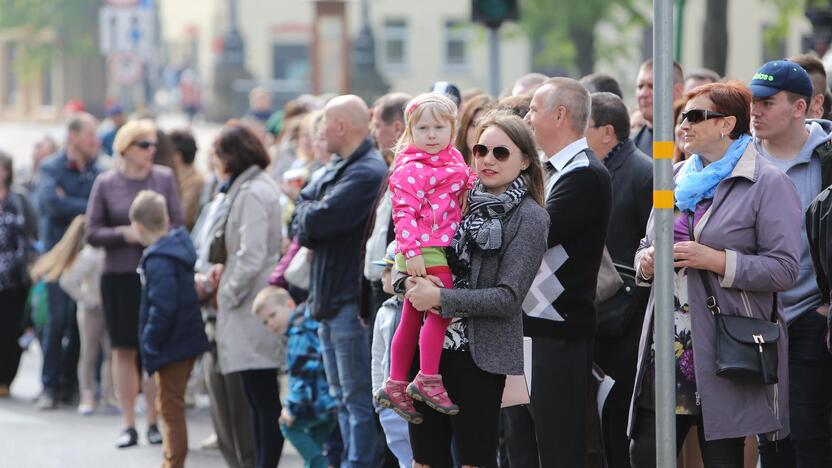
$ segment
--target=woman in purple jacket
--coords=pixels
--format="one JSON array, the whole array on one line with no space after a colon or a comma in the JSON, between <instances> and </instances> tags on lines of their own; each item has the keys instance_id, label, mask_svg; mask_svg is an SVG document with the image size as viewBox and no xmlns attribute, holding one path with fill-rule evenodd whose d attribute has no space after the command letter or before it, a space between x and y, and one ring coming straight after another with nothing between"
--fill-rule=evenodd
<instances>
[{"instance_id":1,"label":"woman in purple jacket","mask_svg":"<svg viewBox=\"0 0 832 468\"><path fill-rule=\"evenodd\" d=\"M749 136L751 94L742 84L716 83L690 90L681 121L685 151L693 156L676 166L675 201L679 211L674 226L674 266L676 270L676 311L654 311L652 291L642 332L635 389L630 413L631 461L633 468L655 467L654 359L652 346L654 313L674 313L676 362L676 403L677 451L691 427L696 424L705 468L742 467L744 437L759 434L771 440L780 440L789 434L787 341L784 316L774 293L789 289L797 279L801 243L800 200L790 178L757 154ZM716 321L704 302L707 296L703 281L709 281L723 314L746 316L764 320L776 319L780 328L778 384L739 383L716 375ZM649 286L654 275L653 222L652 216L635 260L638 281ZM689 217L693 218L693 240L689 234Z\"/></svg>"},{"instance_id":2,"label":"woman in purple jacket","mask_svg":"<svg viewBox=\"0 0 832 468\"><path fill-rule=\"evenodd\" d=\"M88 243L106 250L101 285L103 309L112 346L112 374L121 407L125 430L115 443L119 449L137 445L138 437L135 428L135 402L141 381L138 350L141 285L136 270L143 251L135 232L130 226L129 209L135 196L142 190L156 191L165 197L172 228L183 225L182 209L173 172L168 168L152 164L157 145L156 126L149 120L127 122L116 134L114 145L116 156L115 168L99 176L94 183L87 210L86 238ZM151 379L144 379L144 392L147 402L148 429L147 438L149 443L158 444L163 441L156 425L155 388Z\"/></svg>"}]
</instances>

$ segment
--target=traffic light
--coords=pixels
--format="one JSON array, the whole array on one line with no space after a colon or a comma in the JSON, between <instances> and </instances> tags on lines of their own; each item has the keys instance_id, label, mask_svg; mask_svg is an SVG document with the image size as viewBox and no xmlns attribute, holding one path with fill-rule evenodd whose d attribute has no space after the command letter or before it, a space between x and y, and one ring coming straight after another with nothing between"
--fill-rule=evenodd
<instances>
[{"instance_id":1,"label":"traffic light","mask_svg":"<svg viewBox=\"0 0 832 468\"><path fill-rule=\"evenodd\" d=\"M472 21L483 23L490 27L499 27L504 20L514 20L518 19L518 0L472 0Z\"/></svg>"}]
</instances>

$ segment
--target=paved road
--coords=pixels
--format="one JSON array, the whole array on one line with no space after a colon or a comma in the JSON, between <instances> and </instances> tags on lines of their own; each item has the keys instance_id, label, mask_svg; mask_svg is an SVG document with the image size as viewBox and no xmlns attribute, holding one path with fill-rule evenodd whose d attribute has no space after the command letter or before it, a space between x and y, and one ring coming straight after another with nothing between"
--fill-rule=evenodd
<instances>
[{"instance_id":1,"label":"paved road","mask_svg":"<svg viewBox=\"0 0 832 468\"><path fill-rule=\"evenodd\" d=\"M138 417L140 443L138 447L122 450L115 449L113 444L121 426L120 417L116 415L96 415L85 417L78 415L74 408L64 407L54 411L42 412L35 409L32 402L40 390L39 375L41 356L38 347L34 346L24 354L19 373L12 387L12 399L0 399L0 468L143 468L161 466L161 446L147 446L143 433L146 428L142 415ZM207 408L196 408L188 411L189 444L191 448L187 460L187 466L198 468L218 468L227 466L217 450L200 450L197 444L212 432L212 425ZM297 468L303 466L302 460L287 442L280 464L281 468Z\"/></svg>"}]
</instances>

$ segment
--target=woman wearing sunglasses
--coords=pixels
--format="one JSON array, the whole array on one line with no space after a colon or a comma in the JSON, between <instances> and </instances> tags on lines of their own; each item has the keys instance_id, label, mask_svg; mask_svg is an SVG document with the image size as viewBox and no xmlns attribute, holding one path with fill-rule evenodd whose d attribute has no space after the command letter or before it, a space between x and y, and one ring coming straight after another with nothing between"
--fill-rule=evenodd
<instances>
[{"instance_id":1,"label":"woman wearing sunglasses","mask_svg":"<svg viewBox=\"0 0 832 468\"><path fill-rule=\"evenodd\" d=\"M460 463L464 466L492 466L497 456L499 414L506 375L523 374L522 323L521 305L540 265L545 249L549 218L544 208L542 171L531 130L519 117L499 112L485 115L478 127L476 144L472 147L473 163L479 178L468 195L467 210L448 250L448 256L455 278L454 289L440 288L425 278L408 279L406 296L418 310L430 310L447 318L459 319L457 326L449 327L441 356L440 367L449 396L461 409L457 416L449 416L417 406L424 418L422 424L409 426L416 467L451 467L450 448L452 437L460 451Z\"/></svg>"},{"instance_id":2,"label":"woman wearing sunglasses","mask_svg":"<svg viewBox=\"0 0 832 468\"><path fill-rule=\"evenodd\" d=\"M154 190L165 197L172 228L183 224L182 212L174 174L170 169L152 164L157 146L156 127L151 120L130 121L118 130L114 141L115 161L114 168L96 178L87 208L86 236L88 243L105 251L104 267L101 282L102 304L112 348L112 375L122 412L124 430L115 445L120 449L138 444L135 420L135 402L141 381L147 403L148 443L160 444L163 440L156 424L155 385L151 379L141 379L138 362L139 314L141 287L139 276L136 271L143 249L130 225L128 213L134 198L141 190Z\"/></svg>"},{"instance_id":3,"label":"woman wearing sunglasses","mask_svg":"<svg viewBox=\"0 0 832 468\"><path fill-rule=\"evenodd\" d=\"M751 94L744 85L716 83L698 87L688 92L680 126L689 159L676 165L675 199L678 210L674 225L675 311L654 310L652 290L642 332L635 391L630 413L631 461L634 468L655 467L655 445L653 313L674 314L676 369L676 438L678 451L692 425L696 425L705 468L742 467L744 437L760 434L770 440L780 440L789 434L788 403L788 367L785 323L776 293L790 288L798 276L801 241L801 209L798 194L787 176L756 153L749 134ZM743 316L768 321L778 321L780 337L776 344L779 360L777 384L743 382L717 375L715 317L707 307L706 281L722 314ZM651 215L646 238L642 239L635 261L638 282L650 286L654 275L653 220Z\"/></svg>"}]
</instances>

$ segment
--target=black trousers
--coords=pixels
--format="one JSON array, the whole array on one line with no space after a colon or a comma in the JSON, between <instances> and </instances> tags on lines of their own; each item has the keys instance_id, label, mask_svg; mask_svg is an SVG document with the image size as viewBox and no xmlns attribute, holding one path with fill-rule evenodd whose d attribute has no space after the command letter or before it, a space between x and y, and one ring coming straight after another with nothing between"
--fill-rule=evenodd
<instances>
[{"instance_id":1,"label":"black trousers","mask_svg":"<svg viewBox=\"0 0 832 468\"><path fill-rule=\"evenodd\" d=\"M697 430L700 447L705 468L744 468L744 437L706 441L704 434L704 425L700 416L684 416L676 415L676 449L677 457L681 449L685 438L693 425L697 425ZM656 468L656 436L655 411L643 408L639 408L637 413L634 432L630 448L630 457L633 468Z\"/></svg>"},{"instance_id":2,"label":"black trousers","mask_svg":"<svg viewBox=\"0 0 832 468\"><path fill-rule=\"evenodd\" d=\"M449 468L454 466L451 450L452 440L458 451L458 464L489 468L496 467L498 450L498 432L501 399L504 389L505 375L489 373L478 368L468 352L443 350L440 365L440 371L449 396L461 409L457 416L447 416L431 409L421 402L415 402L415 408L424 416L424 421L419 425L409 424L409 432L414 461L435 468ZM416 361L409 376L414 378L419 365Z\"/></svg>"},{"instance_id":3,"label":"black trousers","mask_svg":"<svg viewBox=\"0 0 832 468\"><path fill-rule=\"evenodd\" d=\"M536 438L536 446L541 468L585 468L587 461L587 409L591 371L592 340L564 340L545 337L532 337L532 382L530 407ZM531 441L525 439L524 444L530 447ZM510 432L510 438L517 437Z\"/></svg>"},{"instance_id":4,"label":"black trousers","mask_svg":"<svg viewBox=\"0 0 832 468\"><path fill-rule=\"evenodd\" d=\"M629 407L634 386L639 342L650 288L637 288L630 305L632 317L624 332L620 337L610 338L596 338L594 350L594 362L608 375L614 379L615 383L605 403L602 426L607 463L608 468L630 468L629 453L630 442L627 433Z\"/></svg>"},{"instance_id":5,"label":"black trousers","mask_svg":"<svg viewBox=\"0 0 832 468\"><path fill-rule=\"evenodd\" d=\"M0 386L10 386L17 373L22 351L17 342L23 329L23 321L29 286L20 288L0 291L0 301L3 311L0 315Z\"/></svg>"},{"instance_id":6,"label":"black trousers","mask_svg":"<svg viewBox=\"0 0 832 468\"><path fill-rule=\"evenodd\" d=\"M257 468L276 468L281 456L284 440L278 421L282 407L280 402L277 378L277 369L241 370L240 375L243 392L251 410L254 434Z\"/></svg>"},{"instance_id":7,"label":"black trousers","mask_svg":"<svg viewBox=\"0 0 832 468\"><path fill-rule=\"evenodd\" d=\"M774 443L763 441L760 446L762 468L825 468L832 467L832 446L830 442L830 415L832 415L832 358L823 341L827 330L826 318L811 309L792 321L788 326L789 342L789 401L791 434L788 439Z\"/></svg>"}]
</instances>

